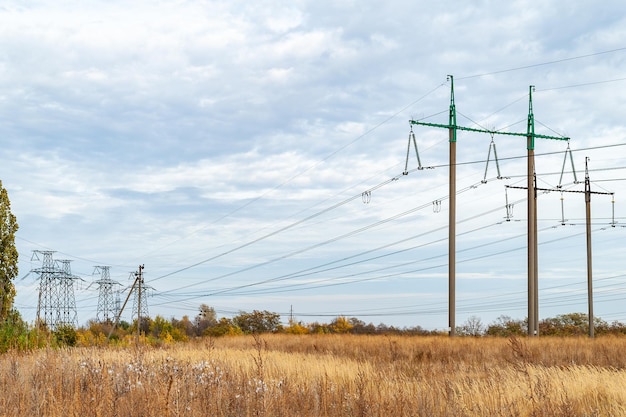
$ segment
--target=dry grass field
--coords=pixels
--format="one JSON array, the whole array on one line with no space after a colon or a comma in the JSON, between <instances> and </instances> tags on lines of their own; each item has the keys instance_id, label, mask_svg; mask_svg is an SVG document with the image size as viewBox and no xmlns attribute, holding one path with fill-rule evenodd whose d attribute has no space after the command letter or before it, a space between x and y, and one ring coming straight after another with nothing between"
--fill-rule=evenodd
<instances>
[{"instance_id":1,"label":"dry grass field","mask_svg":"<svg viewBox=\"0 0 626 417\"><path fill-rule=\"evenodd\" d=\"M537 339L471 338L331 335L261 335L217 338L156 348L92 348L46 349L25 353L9 352L0 356L0 415L8 416L456 416L626 416L626 338L541 338Z\"/></svg>"}]
</instances>

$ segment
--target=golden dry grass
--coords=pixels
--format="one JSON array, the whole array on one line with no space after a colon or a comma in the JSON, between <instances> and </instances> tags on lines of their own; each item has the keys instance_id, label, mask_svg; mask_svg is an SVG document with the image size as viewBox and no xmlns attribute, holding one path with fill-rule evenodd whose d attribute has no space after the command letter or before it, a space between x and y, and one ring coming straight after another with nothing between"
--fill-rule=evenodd
<instances>
[{"instance_id":1,"label":"golden dry grass","mask_svg":"<svg viewBox=\"0 0 626 417\"><path fill-rule=\"evenodd\" d=\"M36 351L28 354L10 353L0 356L0 415L9 416L620 416L626 415L626 359L623 354L626 338L604 338L593 340L582 338L496 339L327 335L264 335L259 337L246 336L211 339L157 349L83 348Z\"/></svg>"}]
</instances>

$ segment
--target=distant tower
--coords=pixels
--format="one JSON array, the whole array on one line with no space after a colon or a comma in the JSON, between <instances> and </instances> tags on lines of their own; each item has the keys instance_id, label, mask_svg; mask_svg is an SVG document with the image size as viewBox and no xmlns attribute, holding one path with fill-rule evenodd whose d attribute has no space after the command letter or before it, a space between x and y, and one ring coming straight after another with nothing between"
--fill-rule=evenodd
<instances>
[{"instance_id":1,"label":"distant tower","mask_svg":"<svg viewBox=\"0 0 626 417\"><path fill-rule=\"evenodd\" d=\"M114 294L114 285L120 285L119 283L110 279L110 266L96 266L94 272L100 272L100 278L94 282L99 285L99 291L98 304L96 318L99 322L113 322L119 310L119 293Z\"/></svg>"},{"instance_id":2,"label":"distant tower","mask_svg":"<svg viewBox=\"0 0 626 417\"><path fill-rule=\"evenodd\" d=\"M54 327L65 325L74 327L78 326L77 314L73 282L74 284L74 280L81 279L76 276L72 275L70 264L71 260L57 260L62 265L57 275L58 277L58 317Z\"/></svg>"},{"instance_id":3,"label":"distant tower","mask_svg":"<svg viewBox=\"0 0 626 417\"><path fill-rule=\"evenodd\" d=\"M71 274L70 260L55 261L53 258L54 251L40 251L36 250L32 256L38 260L41 254L42 267L31 270L39 275L39 297L37 311L37 323L44 324L54 329L63 325L67 325L76 327L78 324L73 282L79 278ZM57 268L57 262L62 266Z\"/></svg>"},{"instance_id":4,"label":"distant tower","mask_svg":"<svg viewBox=\"0 0 626 417\"><path fill-rule=\"evenodd\" d=\"M121 309L121 305L120 294L124 291L121 289L119 289L115 291L115 314L116 318L120 313Z\"/></svg>"},{"instance_id":5,"label":"distant tower","mask_svg":"<svg viewBox=\"0 0 626 417\"><path fill-rule=\"evenodd\" d=\"M58 288L56 284L56 278L57 272L53 258L54 251L43 251L35 250L33 253L33 259L39 260L38 255L42 255L42 267L31 270L39 275L39 296L37 310L37 320L38 324L45 324L49 326L54 326L57 321L58 303Z\"/></svg>"}]
</instances>

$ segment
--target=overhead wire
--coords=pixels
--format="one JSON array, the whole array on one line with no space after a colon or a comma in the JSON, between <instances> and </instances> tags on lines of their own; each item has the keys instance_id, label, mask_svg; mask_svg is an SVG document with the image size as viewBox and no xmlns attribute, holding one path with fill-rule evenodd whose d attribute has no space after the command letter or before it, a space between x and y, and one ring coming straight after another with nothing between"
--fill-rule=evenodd
<instances>
[{"instance_id":1,"label":"overhead wire","mask_svg":"<svg viewBox=\"0 0 626 417\"><path fill-rule=\"evenodd\" d=\"M456 77L456 80L461 80L482 77L527 69L543 66L551 65L565 62L587 58L617 52L625 51L626 47L614 49L587 54L564 58L556 60L547 61L539 63L515 67L494 71L466 76Z\"/></svg>"},{"instance_id":2,"label":"overhead wire","mask_svg":"<svg viewBox=\"0 0 626 417\"><path fill-rule=\"evenodd\" d=\"M574 84L557 87L544 88L536 90L537 92L541 92L557 90L582 87L593 85L603 84L624 81L626 81L626 77L622 77L624 78L619 78L607 80L597 81L584 83Z\"/></svg>"},{"instance_id":3,"label":"overhead wire","mask_svg":"<svg viewBox=\"0 0 626 417\"><path fill-rule=\"evenodd\" d=\"M413 304L400 306L345 310L334 312L314 312L298 313L299 316L317 317L342 315L366 317L413 315L445 314L448 312L446 300L436 302ZM527 291L516 291L502 294L490 295L483 295L459 298L457 302L457 312L477 313L492 311L509 311L516 306L521 309L526 307L522 296ZM579 286L586 286L585 281L558 285L539 288L540 292L544 294L541 298L543 308L557 305L567 300L571 301L578 299L585 302L586 298L585 288L581 288L575 296L563 295L562 291L545 296L546 291L557 289L564 289ZM619 278L625 275L619 275L595 279L597 282ZM600 293L596 298L599 304L603 301L612 301ZM615 285L610 285L597 286L597 288L611 288ZM498 302L493 300L504 299ZM384 310L384 313L377 313Z\"/></svg>"},{"instance_id":4,"label":"overhead wire","mask_svg":"<svg viewBox=\"0 0 626 417\"><path fill-rule=\"evenodd\" d=\"M342 151L384 125L411 107L420 102L446 84L447 83L441 83L418 98L367 130L346 144L341 146L326 156L304 170L293 175L281 183L259 196L215 220L210 224L214 224L231 216L237 212L251 205L271 193L279 189L316 167L330 159ZM192 235L207 228L203 227L193 232ZM150 252L151 253L164 248L162 247ZM170 275L166 275L155 279L156 280ZM183 238L169 244L172 244L185 238Z\"/></svg>"},{"instance_id":5,"label":"overhead wire","mask_svg":"<svg viewBox=\"0 0 626 417\"><path fill-rule=\"evenodd\" d=\"M371 229L373 228L421 210L431 206L431 201L422 205L418 206L376 222L322 242L294 251L282 256L226 274L221 275L204 281L190 284L178 289L188 288L210 282L263 266L291 257L322 246L326 245ZM458 191L457 194L461 194L474 188L481 183L477 183ZM383 186L381 184L371 189L373 191ZM354 196L348 199L350 202L358 197ZM439 200L444 200L449 197L443 197ZM384 183L388 183L394 179Z\"/></svg>"},{"instance_id":6,"label":"overhead wire","mask_svg":"<svg viewBox=\"0 0 626 417\"><path fill-rule=\"evenodd\" d=\"M355 280L324 285L317 285L312 288L317 288L340 285L350 284L356 282L361 282L388 277L389 276L376 276L378 277ZM460 261L463 262L467 262L475 260L482 259L489 256L493 256L494 255L484 255ZM557 242L572 237L571 236L567 237L555 239L548 241L540 243L545 244ZM240 293L238 295L245 294L261 294L266 292L257 291L256 292ZM270 290L271 293L282 292L287 291L283 285L281 291L275 290ZM357 275L358 274L352 274L345 276L339 278L345 278ZM507 252L512 250L510 250L498 252L498 254ZM177 302L184 301L179 299L175 301ZM514 250L518 250L524 247L513 249ZM438 267L442 267L446 265L443 264ZM429 267L425 269L431 269L434 267ZM393 274L390 276L394 276L398 274ZM408 271L411 272L416 272L414 271ZM382 270L386 268L380 269Z\"/></svg>"},{"instance_id":7,"label":"overhead wire","mask_svg":"<svg viewBox=\"0 0 626 417\"><path fill-rule=\"evenodd\" d=\"M201 294L196 294L190 298L185 298L184 301L191 299L224 294L230 292L242 289L288 279L299 278L310 275L334 270L363 263L404 252L438 243L447 240L443 238L440 239L382 255L368 258L331 268L319 270L312 268L302 271L256 282L214 291L209 293ZM441 254L428 258L394 265L368 271L360 274L363 275L401 267L416 263L439 258L446 256ZM267 289L253 292L241 293L237 293L237 295L246 294L256 294L278 292L287 292L286 288L297 286L310 285L311 283L302 284L282 285L279 290L271 289ZM461 253L504 242L516 238L523 237L524 235L515 236L475 246L457 252ZM490 214L501 209L501 207L499 207L463 220L458 223L463 223ZM488 226L483 226L458 235L461 236L483 230L503 222L498 222ZM458 262L461 263L476 260L491 256L492 255L485 255ZM315 281L315 283L330 281L338 278L330 278L322 280ZM339 279L352 277L356 274L350 274L348 275L339 277ZM388 278L389 275L376 277L375 279ZM545 231L553 228L553 225L541 230ZM420 272L423 270L412 270L411 273ZM165 293L172 295L173 290ZM552 243L552 241L541 243L543 244ZM442 267L446 264L441 264L436 267ZM305 289L320 288L317 286ZM522 246L513 250L523 249ZM337 285L345 285L345 282ZM521 199L515 203L525 200ZM184 297L185 294L178 294ZM419 235L420 237L427 233Z\"/></svg>"},{"instance_id":8,"label":"overhead wire","mask_svg":"<svg viewBox=\"0 0 626 417\"><path fill-rule=\"evenodd\" d=\"M152 282L187 270L227 255L285 231L344 205L361 197L361 194L356 194L342 201L302 219L231 249L196 263L150 280L148 282ZM310 249L304 249L285 256L243 269L249 270L300 253ZM375 191L402 177L401 175L397 175L369 189L369 191ZM384 224L387 221L382 222L362 228L347 234L344 237L352 235L376 226L380 224ZM396 216L401 217L430 205L430 201L422 207L410 210ZM484 160L457 163L457 165L464 165L480 163L484 163ZM239 272L235 272L220 276L208 281L212 281L233 275ZM536 154L536 156L541 156L557 154L563 152L549 152ZM310 247L313 248L338 240L332 239ZM500 160L509 160L526 158L526 156L502 158ZM476 184L460 191L463 192L473 188ZM446 164L441 164L433 167L444 167L449 166ZM445 200L449 196L444 196L440 200ZM624 146L625 144L612 145L615 146ZM394 220L392 217L386 221ZM407 172L414 172L416 169ZM192 286L198 284L189 284ZM593 149L594 147L585 149Z\"/></svg>"}]
</instances>

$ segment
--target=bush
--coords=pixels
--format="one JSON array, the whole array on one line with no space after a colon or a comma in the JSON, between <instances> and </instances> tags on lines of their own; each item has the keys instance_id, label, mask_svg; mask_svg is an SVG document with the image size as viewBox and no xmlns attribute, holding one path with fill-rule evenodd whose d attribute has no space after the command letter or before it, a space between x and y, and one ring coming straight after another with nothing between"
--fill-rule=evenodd
<instances>
[{"instance_id":1,"label":"bush","mask_svg":"<svg viewBox=\"0 0 626 417\"><path fill-rule=\"evenodd\" d=\"M254 310L252 313L242 312L237 316L233 317L232 322L235 326L239 327L245 334L277 332L277 331L281 330L280 320L280 316L279 314L266 311L262 311Z\"/></svg>"},{"instance_id":2,"label":"bush","mask_svg":"<svg viewBox=\"0 0 626 417\"><path fill-rule=\"evenodd\" d=\"M76 345L77 339L77 333L73 326L69 325L61 325L53 332L55 340L59 346L67 346L71 347Z\"/></svg>"},{"instance_id":3,"label":"bush","mask_svg":"<svg viewBox=\"0 0 626 417\"><path fill-rule=\"evenodd\" d=\"M203 334L206 336L214 337L239 335L244 334L242 330L227 318L222 318L213 326L205 329Z\"/></svg>"}]
</instances>

